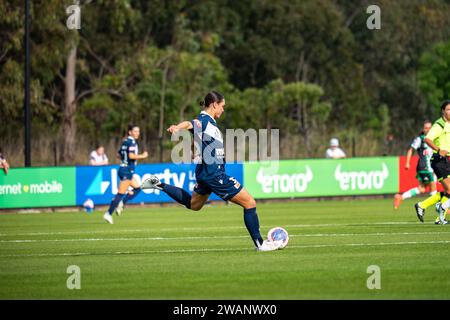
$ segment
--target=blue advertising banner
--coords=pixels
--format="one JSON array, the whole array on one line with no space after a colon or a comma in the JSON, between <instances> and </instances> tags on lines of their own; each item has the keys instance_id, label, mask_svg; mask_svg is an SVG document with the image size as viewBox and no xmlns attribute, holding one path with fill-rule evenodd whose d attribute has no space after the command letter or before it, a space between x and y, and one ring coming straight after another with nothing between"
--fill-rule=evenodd
<instances>
[{"instance_id":1,"label":"blue advertising banner","mask_svg":"<svg viewBox=\"0 0 450 320\"><path fill-rule=\"evenodd\" d=\"M76 167L76 205L82 205L87 199L91 199L95 205L104 204L109 204L112 199L117 192L119 183L118 173L119 165L113 166L82 166ZM196 183L195 176L195 164L142 164L136 167L135 178L140 182L152 175L157 175L162 182L177 186L192 192ZM158 190L144 190L129 203L147 203L174 202L171 198L164 193ZM229 163L226 167L227 174L234 177L243 184L243 167L242 163ZM217 195L212 194L209 200L221 200Z\"/></svg>"}]
</instances>

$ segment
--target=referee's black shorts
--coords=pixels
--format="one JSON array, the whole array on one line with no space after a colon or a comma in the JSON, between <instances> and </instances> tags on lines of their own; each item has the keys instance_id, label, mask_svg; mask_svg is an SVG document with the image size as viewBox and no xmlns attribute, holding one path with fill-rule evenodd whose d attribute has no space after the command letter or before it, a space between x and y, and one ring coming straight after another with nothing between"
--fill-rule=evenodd
<instances>
[{"instance_id":1,"label":"referee's black shorts","mask_svg":"<svg viewBox=\"0 0 450 320\"><path fill-rule=\"evenodd\" d=\"M443 157L436 153L432 156L431 161L431 166L438 179L438 181L443 181L441 180L448 178L446 177L450 177L450 161L447 157Z\"/></svg>"}]
</instances>

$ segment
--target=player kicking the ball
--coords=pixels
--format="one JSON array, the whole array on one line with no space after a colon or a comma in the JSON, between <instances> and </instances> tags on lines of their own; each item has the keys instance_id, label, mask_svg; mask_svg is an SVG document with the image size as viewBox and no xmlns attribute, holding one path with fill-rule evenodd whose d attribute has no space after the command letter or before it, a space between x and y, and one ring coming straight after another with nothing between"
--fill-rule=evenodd
<instances>
[{"instance_id":1,"label":"player kicking the ball","mask_svg":"<svg viewBox=\"0 0 450 320\"><path fill-rule=\"evenodd\" d=\"M213 91L208 93L200 104L204 109L194 121L185 121L169 127L167 131L172 134L182 130L190 130L194 135L194 143L198 148L197 153L198 163L195 171L197 182L192 195L182 189L159 181L156 176L152 176L144 181L142 185L143 189L153 188L163 191L173 199L187 208L196 211L200 210L213 192L226 201L230 201L239 205L244 208L244 223L255 245L257 251L270 251L279 249L280 245L275 242L261 239L259 221L256 209L256 203L254 199L235 178L228 176L225 171L225 159L222 135L215 121L224 113L225 99L220 93Z\"/></svg>"}]
</instances>

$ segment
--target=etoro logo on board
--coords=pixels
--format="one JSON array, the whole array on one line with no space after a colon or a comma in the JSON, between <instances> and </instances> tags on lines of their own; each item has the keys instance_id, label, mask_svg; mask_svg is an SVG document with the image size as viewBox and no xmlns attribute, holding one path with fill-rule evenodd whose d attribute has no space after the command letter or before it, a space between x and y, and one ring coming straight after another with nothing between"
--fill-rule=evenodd
<instances>
[{"instance_id":1,"label":"etoro logo on board","mask_svg":"<svg viewBox=\"0 0 450 320\"><path fill-rule=\"evenodd\" d=\"M385 180L389 177L389 172L388 168L383 161L381 170L373 171L348 171L346 172L341 170L341 164L338 165L335 171L335 179L339 182L341 190L360 190L383 189Z\"/></svg>"},{"instance_id":2,"label":"etoro logo on board","mask_svg":"<svg viewBox=\"0 0 450 320\"><path fill-rule=\"evenodd\" d=\"M63 193L63 185L57 181L54 180L49 183L47 180L41 183L36 183L24 184L20 183L5 185L0 186L0 195L8 195L29 194L42 194Z\"/></svg>"},{"instance_id":3,"label":"etoro logo on board","mask_svg":"<svg viewBox=\"0 0 450 320\"><path fill-rule=\"evenodd\" d=\"M260 168L257 173L257 181L261 185L263 193L286 193L301 192L305 192L307 188L309 183L313 180L313 172L309 166L305 166L306 173L282 174L266 174L263 168Z\"/></svg>"}]
</instances>

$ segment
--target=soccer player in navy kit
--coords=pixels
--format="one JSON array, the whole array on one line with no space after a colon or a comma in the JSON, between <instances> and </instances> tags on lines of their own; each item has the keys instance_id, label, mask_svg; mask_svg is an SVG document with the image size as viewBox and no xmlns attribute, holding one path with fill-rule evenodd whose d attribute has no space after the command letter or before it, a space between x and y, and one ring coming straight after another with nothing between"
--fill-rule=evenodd
<instances>
[{"instance_id":1,"label":"soccer player in navy kit","mask_svg":"<svg viewBox=\"0 0 450 320\"><path fill-rule=\"evenodd\" d=\"M244 221L248 231L258 251L270 251L279 249L279 245L274 242L263 240L260 233L258 216L256 210L256 203L254 199L240 183L234 178L227 175L225 171L225 158L222 134L217 126L216 120L221 116L224 111L225 103L224 97L216 91L212 91L206 95L205 99L200 104L204 109L196 119L192 121L185 121L178 124L170 126L167 131L172 134L184 129L190 130L194 135L194 144L201 149L201 155L196 154L202 160L197 164L196 171L196 177L197 183L194 189L192 196L186 191L180 188L160 182L156 176L152 176L143 182L142 188L155 188L163 191L176 201L190 209L196 211L200 210L213 192L226 201L230 201L243 207L244 211Z\"/></svg>"},{"instance_id":2,"label":"soccer player in navy kit","mask_svg":"<svg viewBox=\"0 0 450 320\"><path fill-rule=\"evenodd\" d=\"M104 215L104 220L113 225L113 220L112 215L120 203L123 208L123 204L137 196L141 190L139 183L133 178L133 176L137 160L148 158L148 154L145 150L142 154L138 154L138 147L137 140L140 135L140 130L138 126L134 125L128 125L128 137L122 143L118 152L121 162L118 173L120 180L120 182L117 195L113 199L108 210ZM127 193L130 186L134 189L132 193ZM120 215L122 208L117 213Z\"/></svg>"}]
</instances>

